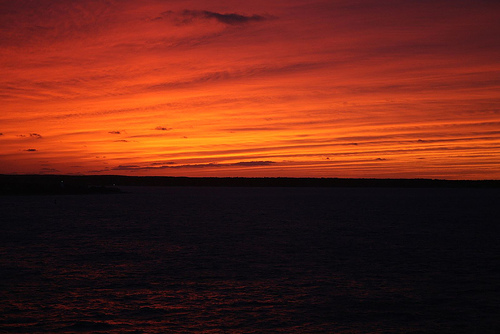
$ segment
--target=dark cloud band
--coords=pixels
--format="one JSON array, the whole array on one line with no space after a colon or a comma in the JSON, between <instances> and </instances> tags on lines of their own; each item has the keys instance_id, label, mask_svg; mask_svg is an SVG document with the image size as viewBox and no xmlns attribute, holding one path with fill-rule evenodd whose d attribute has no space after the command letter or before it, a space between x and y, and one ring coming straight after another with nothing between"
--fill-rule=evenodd
<instances>
[{"instance_id":1,"label":"dark cloud band","mask_svg":"<svg viewBox=\"0 0 500 334\"><path fill-rule=\"evenodd\" d=\"M163 12L161 17L156 19L166 18L170 19L180 24L187 24L191 23L195 20L208 20L212 19L220 23L228 25L242 25L266 20L267 18L263 16L254 14L255 15L245 15L234 13L221 13L203 10L187 10L187 9L177 13L172 11Z\"/></svg>"},{"instance_id":2,"label":"dark cloud band","mask_svg":"<svg viewBox=\"0 0 500 334\"><path fill-rule=\"evenodd\" d=\"M229 163L215 163L195 164L173 165L149 166L127 165L120 165L112 169L114 170L149 170L172 169L197 168L209 168L232 167L249 167L268 166L277 163L273 161L243 161L245 162Z\"/></svg>"}]
</instances>

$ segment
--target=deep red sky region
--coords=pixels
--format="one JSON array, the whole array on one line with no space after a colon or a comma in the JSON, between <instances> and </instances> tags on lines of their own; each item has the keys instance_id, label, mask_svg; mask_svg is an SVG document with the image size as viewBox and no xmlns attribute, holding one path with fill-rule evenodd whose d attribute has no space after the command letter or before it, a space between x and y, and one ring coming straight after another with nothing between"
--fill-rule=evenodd
<instances>
[{"instance_id":1,"label":"deep red sky region","mask_svg":"<svg viewBox=\"0 0 500 334\"><path fill-rule=\"evenodd\" d=\"M120 175L410 178L475 179L500 179L500 0L420 0L307 0L247 1L105 0L0 0L0 173Z\"/></svg>"}]
</instances>

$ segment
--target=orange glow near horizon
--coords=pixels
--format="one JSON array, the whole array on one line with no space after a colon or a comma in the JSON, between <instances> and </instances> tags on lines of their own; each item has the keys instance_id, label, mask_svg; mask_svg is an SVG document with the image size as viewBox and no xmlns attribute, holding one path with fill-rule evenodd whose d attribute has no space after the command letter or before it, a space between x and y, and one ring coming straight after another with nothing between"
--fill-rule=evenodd
<instances>
[{"instance_id":1,"label":"orange glow near horizon","mask_svg":"<svg viewBox=\"0 0 500 334\"><path fill-rule=\"evenodd\" d=\"M244 176L483 179L500 179L500 25L498 21L499 3L488 1L381 2L368 0L311 2L302 0L266 2L186 1L21 1L0 3L0 105L0 173L161 175L170 176Z\"/></svg>"}]
</instances>

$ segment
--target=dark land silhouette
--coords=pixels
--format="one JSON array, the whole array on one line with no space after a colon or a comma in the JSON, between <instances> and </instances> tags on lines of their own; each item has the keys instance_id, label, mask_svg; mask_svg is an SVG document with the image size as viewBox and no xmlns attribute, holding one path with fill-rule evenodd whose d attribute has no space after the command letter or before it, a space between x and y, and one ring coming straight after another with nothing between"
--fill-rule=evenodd
<instances>
[{"instance_id":1,"label":"dark land silhouette","mask_svg":"<svg viewBox=\"0 0 500 334\"><path fill-rule=\"evenodd\" d=\"M182 187L186 186L207 187L371 187L402 188L500 188L500 180L454 180L432 179L385 179L363 178L300 178L278 177L174 177L150 176L134 176L102 175L98 176L80 175L0 175L0 194L7 195L44 194L80 194L103 193L121 193L120 186L157 186Z\"/></svg>"}]
</instances>

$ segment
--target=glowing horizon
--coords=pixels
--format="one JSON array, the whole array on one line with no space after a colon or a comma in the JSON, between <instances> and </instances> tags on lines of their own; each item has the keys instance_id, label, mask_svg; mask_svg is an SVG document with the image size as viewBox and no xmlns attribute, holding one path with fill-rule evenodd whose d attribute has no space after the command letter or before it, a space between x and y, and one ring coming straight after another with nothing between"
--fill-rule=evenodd
<instances>
[{"instance_id":1,"label":"glowing horizon","mask_svg":"<svg viewBox=\"0 0 500 334\"><path fill-rule=\"evenodd\" d=\"M412 2L359 0L355 1L252 1L248 2L202 1L45 1L1 2L0 6L0 62L3 74L0 80L0 174L49 174L204 176L365 177L469 179L500 179L500 25L498 21L499 3L492 1L454 1Z\"/></svg>"}]
</instances>

